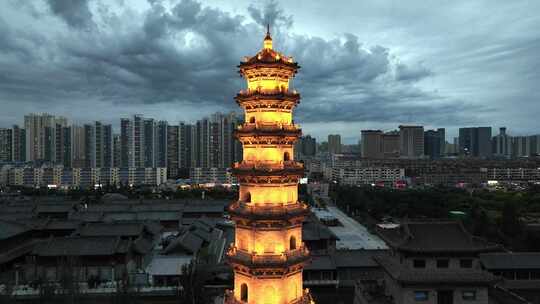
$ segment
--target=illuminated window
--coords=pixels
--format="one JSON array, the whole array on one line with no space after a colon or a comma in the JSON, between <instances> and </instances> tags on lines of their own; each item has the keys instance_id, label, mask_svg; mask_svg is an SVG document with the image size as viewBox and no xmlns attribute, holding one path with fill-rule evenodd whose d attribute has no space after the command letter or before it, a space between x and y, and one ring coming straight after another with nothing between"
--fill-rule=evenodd
<instances>
[{"instance_id":1,"label":"illuminated window","mask_svg":"<svg viewBox=\"0 0 540 304\"><path fill-rule=\"evenodd\" d=\"M242 285L241 283L241 295L240 300L247 303L248 301L248 288L247 284L243 283Z\"/></svg>"},{"instance_id":2,"label":"illuminated window","mask_svg":"<svg viewBox=\"0 0 540 304\"><path fill-rule=\"evenodd\" d=\"M293 236L291 236L290 239L290 250L295 250L296 248L296 238Z\"/></svg>"}]
</instances>

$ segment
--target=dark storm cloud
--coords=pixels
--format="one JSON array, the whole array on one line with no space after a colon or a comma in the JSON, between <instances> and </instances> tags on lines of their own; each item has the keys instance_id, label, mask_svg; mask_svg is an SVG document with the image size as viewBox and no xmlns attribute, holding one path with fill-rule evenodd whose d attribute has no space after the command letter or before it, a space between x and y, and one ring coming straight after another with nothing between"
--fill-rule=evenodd
<instances>
[{"instance_id":1,"label":"dark storm cloud","mask_svg":"<svg viewBox=\"0 0 540 304\"><path fill-rule=\"evenodd\" d=\"M150 7L143 12L109 7L101 2L99 10L91 10L88 1L58 1L48 0L48 8L69 26L53 24L50 16L31 19L34 26L10 25L0 17L0 99L9 111L0 114L2 120L13 122L12 114L21 109L61 109L76 119L113 119L127 114L134 109L158 109L167 118L174 112L178 117L195 119L200 117L202 109L238 110L231 97L244 85L236 71L236 65L243 56L253 54L259 49L264 36L263 25L270 22L276 47L287 54L292 54L302 67L293 85L301 91L303 98L298 112L300 121L323 122L331 121L352 122L362 120L380 122L398 122L410 121L412 116L420 116L425 123L446 121L456 123L470 119L463 113L489 111L485 108L469 106L466 102L441 96L434 92L427 92L415 84L433 75L429 68L420 63L402 61L392 55L390 48L379 45L364 45L356 35L348 33L332 39L296 34L292 31L293 17L287 14L273 1L260 6L248 6L249 16L234 15L219 9L207 7L195 0L182 0L169 7L160 1L149 1ZM89 104L94 107L95 113L82 112ZM45 32L35 28L46 28L50 23L52 28Z\"/></svg>"},{"instance_id":2,"label":"dark storm cloud","mask_svg":"<svg viewBox=\"0 0 540 304\"><path fill-rule=\"evenodd\" d=\"M52 12L61 18L69 25L76 28L81 28L89 26L92 22L92 14L88 6L88 0L46 0Z\"/></svg>"}]
</instances>

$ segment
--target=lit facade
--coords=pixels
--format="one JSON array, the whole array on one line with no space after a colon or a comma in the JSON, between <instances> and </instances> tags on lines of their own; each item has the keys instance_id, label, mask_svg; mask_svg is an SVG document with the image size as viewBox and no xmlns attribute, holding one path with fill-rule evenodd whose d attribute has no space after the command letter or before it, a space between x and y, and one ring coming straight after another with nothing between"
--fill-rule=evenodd
<instances>
[{"instance_id":1,"label":"lit facade","mask_svg":"<svg viewBox=\"0 0 540 304\"><path fill-rule=\"evenodd\" d=\"M264 40L263 49L251 58L246 58L239 66L239 73L247 80L247 89L239 92L235 99L245 112L245 123L237 129L236 136L243 146L243 160L232 167L240 185L239 199L230 206L230 214L236 225L235 245L228 251L228 259L234 271L234 290L227 292L225 303L272 304L290 304L313 303L308 291L302 288L302 268L309 260L309 254L302 241L302 222L309 210L306 205L298 201L298 183L303 174L303 166L294 160L294 144L301 134L300 128L293 123L293 109L299 103L300 95L295 91L289 89L289 81L296 73L299 67L293 59L273 50L271 37L269 31Z\"/></svg>"}]
</instances>

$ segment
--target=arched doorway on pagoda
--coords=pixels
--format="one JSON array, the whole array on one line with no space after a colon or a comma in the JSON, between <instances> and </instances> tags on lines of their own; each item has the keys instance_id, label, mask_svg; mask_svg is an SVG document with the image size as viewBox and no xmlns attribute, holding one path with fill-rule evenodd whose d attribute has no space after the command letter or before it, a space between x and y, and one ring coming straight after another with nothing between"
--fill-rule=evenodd
<instances>
[{"instance_id":1,"label":"arched doorway on pagoda","mask_svg":"<svg viewBox=\"0 0 540 304\"><path fill-rule=\"evenodd\" d=\"M248 301L248 287L246 283L242 283L241 286L241 291L240 300L247 303Z\"/></svg>"},{"instance_id":2,"label":"arched doorway on pagoda","mask_svg":"<svg viewBox=\"0 0 540 304\"><path fill-rule=\"evenodd\" d=\"M295 236L291 236L289 242L289 249L291 250L295 250L296 248L296 240Z\"/></svg>"}]
</instances>

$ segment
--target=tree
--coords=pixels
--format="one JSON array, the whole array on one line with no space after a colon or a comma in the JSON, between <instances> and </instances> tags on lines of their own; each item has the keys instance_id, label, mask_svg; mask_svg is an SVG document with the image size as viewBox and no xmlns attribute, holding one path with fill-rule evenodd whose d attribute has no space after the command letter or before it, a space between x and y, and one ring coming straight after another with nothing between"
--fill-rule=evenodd
<instances>
[{"instance_id":1,"label":"tree","mask_svg":"<svg viewBox=\"0 0 540 304\"><path fill-rule=\"evenodd\" d=\"M518 209L516 203L508 201L504 203L502 212L501 223L501 231L507 236L511 237L518 236L522 232Z\"/></svg>"}]
</instances>

